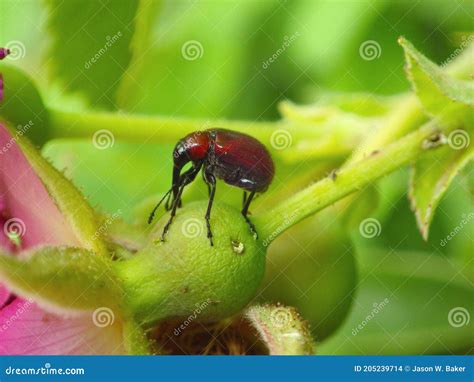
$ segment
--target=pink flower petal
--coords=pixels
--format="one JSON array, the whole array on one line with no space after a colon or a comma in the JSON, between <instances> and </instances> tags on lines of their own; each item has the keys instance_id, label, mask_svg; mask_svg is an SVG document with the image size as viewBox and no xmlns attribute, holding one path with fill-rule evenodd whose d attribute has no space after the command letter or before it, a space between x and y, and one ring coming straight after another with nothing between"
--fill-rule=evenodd
<instances>
[{"instance_id":1,"label":"pink flower petal","mask_svg":"<svg viewBox=\"0 0 474 382\"><path fill-rule=\"evenodd\" d=\"M5 304L8 300L10 296L10 292L6 287L1 284L0 285L0 311Z\"/></svg>"},{"instance_id":2,"label":"pink flower petal","mask_svg":"<svg viewBox=\"0 0 474 382\"><path fill-rule=\"evenodd\" d=\"M0 124L0 198L6 206L3 215L8 217L1 230L0 235L7 231L16 230L21 237L21 249L27 249L39 245L61 245L80 246L80 243L74 234L69 224L60 212L39 178L18 146L16 140L4 126Z\"/></svg>"},{"instance_id":3,"label":"pink flower petal","mask_svg":"<svg viewBox=\"0 0 474 382\"><path fill-rule=\"evenodd\" d=\"M125 350L122 341L122 331L121 324L117 322L105 327L99 327L93 324L91 312L79 317L67 319L45 312L32 302L17 297L15 300L0 311L0 355L53 355L57 354L66 355L87 355L108 354L112 355L125 354Z\"/></svg>"},{"instance_id":4,"label":"pink flower petal","mask_svg":"<svg viewBox=\"0 0 474 382\"><path fill-rule=\"evenodd\" d=\"M9 49L5 48L0 48L0 60L4 59L5 57L11 53Z\"/></svg>"},{"instance_id":5,"label":"pink flower petal","mask_svg":"<svg viewBox=\"0 0 474 382\"><path fill-rule=\"evenodd\" d=\"M3 77L1 73L0 74L0 103L3 99L4 87Z\"/></svg>"}]
</instances>

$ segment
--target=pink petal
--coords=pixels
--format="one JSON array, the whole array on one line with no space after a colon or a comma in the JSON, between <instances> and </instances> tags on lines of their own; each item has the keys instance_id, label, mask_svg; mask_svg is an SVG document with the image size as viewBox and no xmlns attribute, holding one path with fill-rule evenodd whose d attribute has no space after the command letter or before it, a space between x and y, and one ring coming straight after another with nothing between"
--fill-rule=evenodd
<instances>
[{"instance_id":1,"label":"pink petal","mask_svg":"<svg viewBox=\"0 0 474 382\"><path fill-rule=\"evenodd\" d=\"M4 59L5 57L11 53L9 49L5 48L0 48L0 60Z\"/></svg>"},{"instance_id":2,"label":"pink petal","mask_svg":"<svg viewBox=\"0 0 474 382\"><path fill-rule=\"evenodd\" d=\"M0 285L0 309L3 307L8 300L10 296L10 292L6 287L1 284Z\"/></svg>"},{"instance_id":3,"label":"pink petal","mask_svg":"<svg viewBox=\"0 0 474 382\"><path fill-rule=\"evenodd\" d=\"M3 99L4 87L3 77L1 73L0 74L0 103Z\"/></svg>"},{"instance_id":4,"label":"pink petal","mask_svg":"<svg viewBox=\"0 0 474 382\"><path fill-rule=\"evenodd\" d=\"M22 249L27 249L37 245L61 245L80 246L80 242L76 238L69 224L54 203L40 179L36 174L17 144L15 139L4 126L0 124L0 198L6 205L6 213L10 219L10 224L15 224L21 235ZM0 232L2 235L4 226Z\"/></svg>"},{"instance_id":5,"label":"pink petal","mask_svg":"<svg viewBox=\"0 0 474 382\"><path fill-rule=\"evenodd\" d=\"M112 355L125 354L125 350L122 343L122 331L121 324L117 322L102 328L94 325L91 312L79 317L67 319L45 312L32 302L17 297L15 300L0 311L0 355L53 355L57 354L66 355L87 355L108 354Z\"/></svg>"}]
</instances>

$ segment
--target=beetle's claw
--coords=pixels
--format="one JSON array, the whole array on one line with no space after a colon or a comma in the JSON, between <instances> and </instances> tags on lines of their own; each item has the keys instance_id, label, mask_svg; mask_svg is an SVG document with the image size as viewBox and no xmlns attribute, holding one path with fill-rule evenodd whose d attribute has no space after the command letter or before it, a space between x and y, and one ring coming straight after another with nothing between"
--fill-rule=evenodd
<instances>
[{"instance_id":1,"label":"beetle's claw","mask_svg":"<svg viewBox=\"0 0 474 382\"><path fill-rule=\"evenodd\" d=\"M255 240L259 239L258 238L258 234L256 230L255 226L250 220L247 216L244 216L246 221L250 228L250 230Z\"/></svg>"},{"instance_id":2,"label":"beetle's claw","mask_svg":"<svg viewBox=\"0 0 474 382\"><path fill-rule=\"evenodd\" d=\"M210 230L209 228L208 231L207 236L210 242L210 245L213 246L213 236L211 231Z\"/></svg>"}]
</instances>

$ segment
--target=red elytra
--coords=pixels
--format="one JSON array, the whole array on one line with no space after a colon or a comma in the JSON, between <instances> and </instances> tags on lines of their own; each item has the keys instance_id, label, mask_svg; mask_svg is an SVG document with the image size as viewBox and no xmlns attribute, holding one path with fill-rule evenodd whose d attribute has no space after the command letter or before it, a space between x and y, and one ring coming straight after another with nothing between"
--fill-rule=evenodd
<instances>
[{"instance_id":1,"label":"red elytra","mask_svg":"<svg viewBox=\"0 0 474 382\"><path fill-rule=\"evenodd\" d=\"M207 226L208 237L212 246L213 244L210 223L210 215L216 188L216 178L222 179L225 183L244 189L244 198L242 214L256 237L256 229L247 216L249 206L256 193L265 192L273 179L274 173L274 165L270 154L263 144L249 135L225 129L215 128L209 130L193 132L180 140L176 145L173 152L174 165L173 172L172 187L163 197L150 214L149 223L151 223L156 210L165 198L167 198L165 205L167 210L171 210L171 216L164 228L162 236L162 241L176 213L177 208L181 206L181 197L184 187L193 181L202 168L203 178L209 189L209 203L205 217ZM192 162L192 167L183 173L180 172L188 162ZM172 193L173 198L169 206L169 200Z\"/></svg>"}]
</instances>

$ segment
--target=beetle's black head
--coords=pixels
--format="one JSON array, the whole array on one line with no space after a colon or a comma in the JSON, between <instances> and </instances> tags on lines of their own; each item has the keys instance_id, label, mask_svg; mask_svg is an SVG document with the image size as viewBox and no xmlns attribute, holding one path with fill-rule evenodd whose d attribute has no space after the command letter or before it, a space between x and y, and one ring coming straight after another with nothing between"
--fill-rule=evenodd
<instances>
[{"instance_id":1,"label":"beetle's black head","mask_svg":"<svg viewBox=\"0 0 474 382\"><path fill-rule=\"evenodd\" d=\"M180 170L189 162L193 159L189 156L189 149L185 141L181 140L182 141L179 141L175 147L173 152L173 156L174 168L178 168Z\"/></svg>"}]
</instances>

